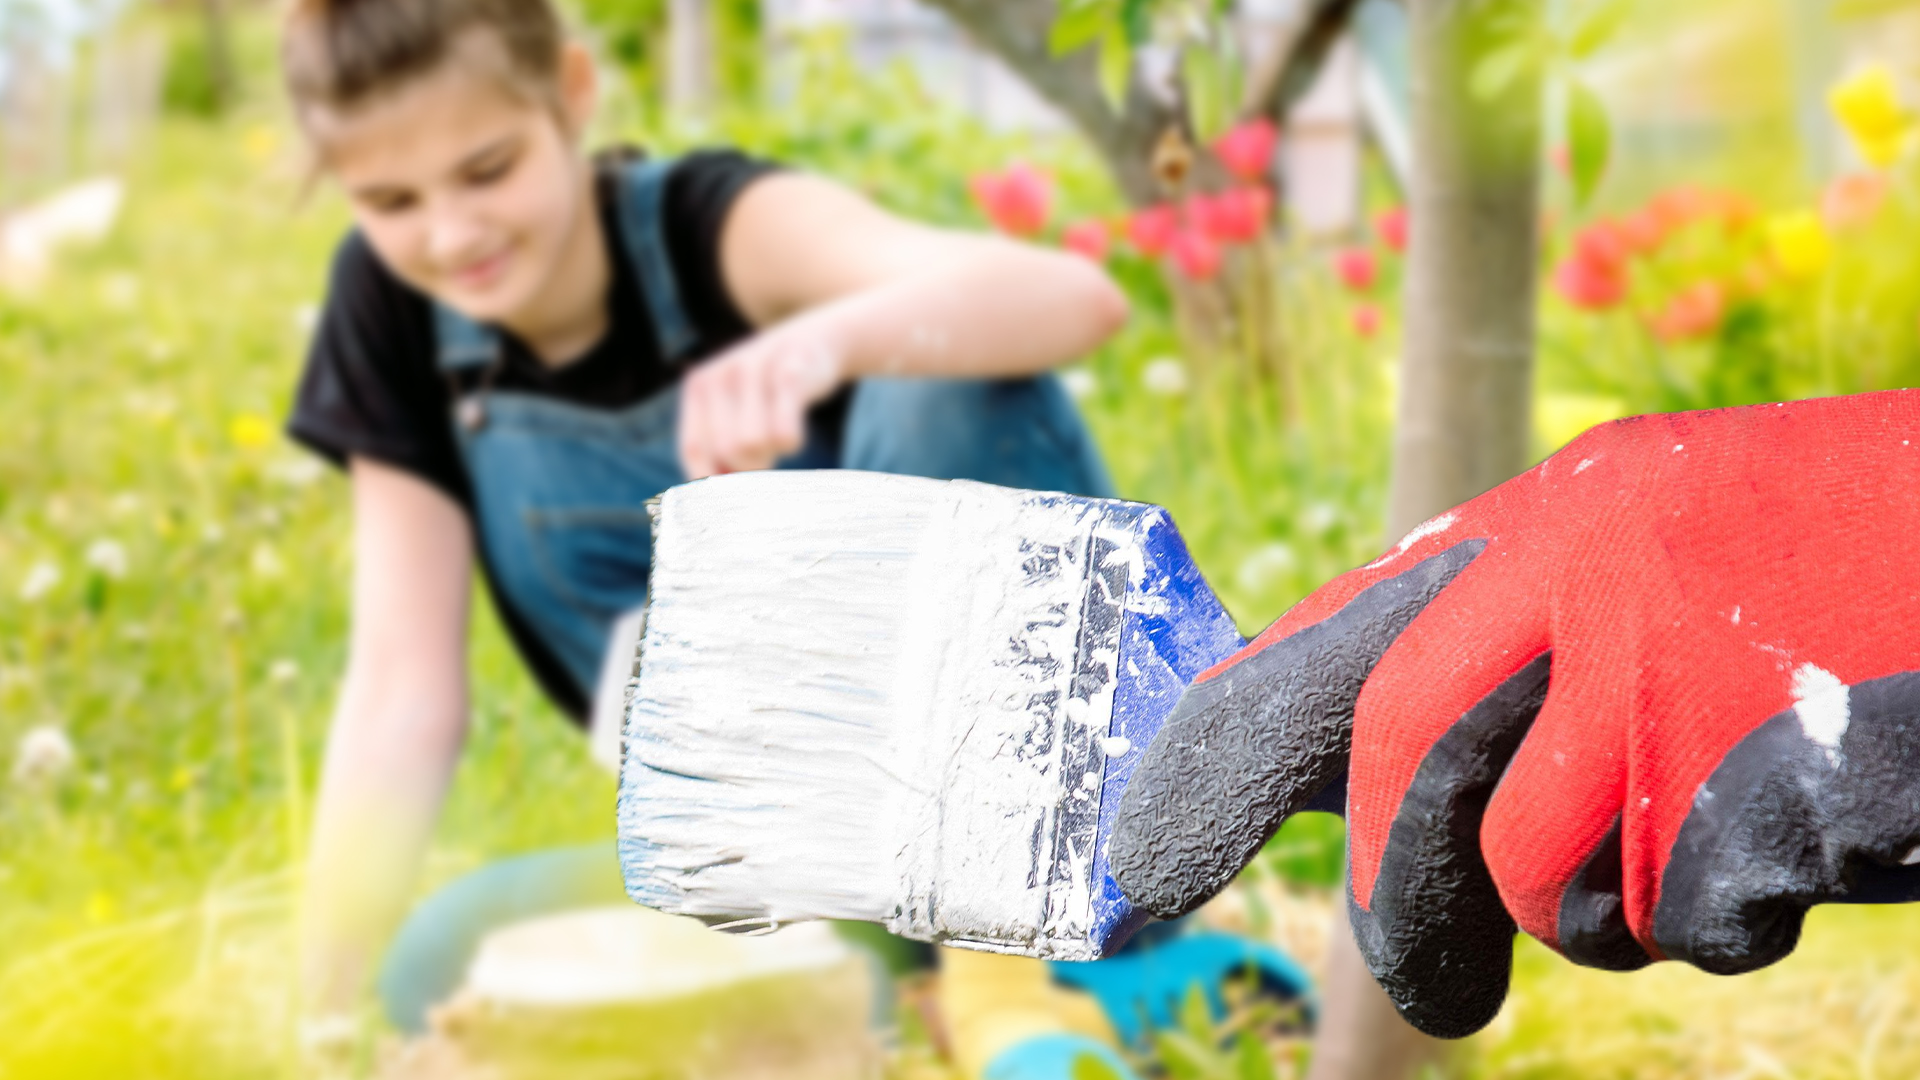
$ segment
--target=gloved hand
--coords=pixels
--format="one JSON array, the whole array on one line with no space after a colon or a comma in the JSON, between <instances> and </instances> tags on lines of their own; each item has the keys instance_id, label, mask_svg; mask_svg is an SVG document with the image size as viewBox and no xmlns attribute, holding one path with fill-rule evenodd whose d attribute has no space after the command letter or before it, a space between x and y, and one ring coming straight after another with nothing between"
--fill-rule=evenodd
<instances>
[{"instance_id":1,"label":"gloved hand","mask_svg":"<svg viewBox=\"0 0 1920 1080\"><path fill-rule=\"evenodd\" d=\"M1288 1001L1306 996L1311 984L1308 975L1286 955L1267 944L1223 933L1188 932L1129 948L1115 956L1095 962L1051 962L1053 981L1085 991L1098 1000L1121 1041L1131 1046L1144 1046L1148 1031L1175 1027L1178 1010L1197 986L1204 995L1216 1019L1226 1015L1222 989L1227 979L1243 975L1254 977L1263 991Z\"/></svg>"},{"instance_id":2,"label":"gloved hand","mask_svg":"<svg viewBox=\"0 0 1920 1080\"><path fill-rule=\"evenodd\" d=\"M1110 853L1116 881L1134 902L1166 917L1190 910L1225 884L1291 812L1349 767L1350 917L1369 967L1409 1021L1436 1036L1464 1036L1490 1021L1507 993L1514 924L1582 965L1627 970L1666 957L1725 974L1763 967L1792 951L1807 906L1860 896L1876 878L1907 889L1920 821L1920 392L1894 392L1790 404L1633 418L1594 429L1534 469L1419 527L1379 560L1329 583L1188 689L1126 789Z\"/></svg>"}]
</instances>

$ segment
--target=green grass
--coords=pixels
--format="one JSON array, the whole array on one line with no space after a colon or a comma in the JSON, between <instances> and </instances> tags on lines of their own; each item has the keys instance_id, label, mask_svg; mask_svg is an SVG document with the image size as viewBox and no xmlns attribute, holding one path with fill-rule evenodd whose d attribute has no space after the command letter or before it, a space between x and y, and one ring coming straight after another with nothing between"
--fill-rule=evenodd
<instances>
[{"instance_id":1,"label":"green grass","mask_svg":"<svg viewBox=\"0 0 1920 1080\"><path fill-rule=\"evenodd\" d=\"M293 1072L292 902L319 753L343 655L349 524L344 483L268 432L284 414L343 211L327 194L299 201L301 157L275 115L259 109L221 123L167 120L130 169L126 216L108 243L67 260L36 294L0 297L0 755L32 727L56 724L72 736L78 765L51 785L0 780L0 1077L251 1077ZM1083 403L1125 494L1170 506L1202 566L1249 631L1317 584L1379 550L1391 415L1393 331L1367 342L1347 331L1347 307L1310 252L1289 250L1273 298L1287 352L1254 371L1236 352L1182 345L1161 287L1141 266L1120 266L1140 302L1136 325L1085 365L1095 388ZM1523 942L1512 1007L1466 1050L1459 1073L1477 1077L1908 1076L1920 1062L1920 910L1823 910L1799 956L1753 980L1720 980L1670 966L1629 978L1578 971ZM1695 377L1720 365L1757 371L1743 341L1781 350L1819 330L1814 364L1764 388L1794 394L1896 382L1912 369L1914 322L1885 297L1915 286L1896 266L1875 304L1846 306L1834 295L1773 307L1761 337L1669 348L1649 346L1629 314L1594 320L1548 303L1542 381L1548 390L1650 409L1683 392L1708 405L1716 382ZM473 732L421 888L500 854L611 835L613 786L527 680L488 615L476 641ZM964 176L1019 154L1054 166L1075 213L1111 211L1084 152L988 135L897 92L841 81L784 113L721 121L715 135L851 179L897 207L945 220L970 221ZM1338 824L1319 817L1288 827L1262 869L1322 881L1337 873ZM1188 375L1184 392L1155 393L1147 369L1172 357ZM88 549L105 540L125 550L125 576L89 567ZM60 581L31 600L21 586L45 562ZM1881 342L1875 364L1848 360L1848 342Z\"/></svg>"}]
</instances>

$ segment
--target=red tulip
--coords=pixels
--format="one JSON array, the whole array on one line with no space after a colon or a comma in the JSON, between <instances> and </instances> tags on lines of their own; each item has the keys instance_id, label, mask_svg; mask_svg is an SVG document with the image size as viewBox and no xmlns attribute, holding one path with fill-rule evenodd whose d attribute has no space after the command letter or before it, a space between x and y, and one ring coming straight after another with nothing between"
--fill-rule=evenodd
<instances>
[{"instance_id":1,"label":"red tulip","mask_svg":"<svg viewBox=\"0 0 1920 1080\"><path fill-rule=\"evenodd\" d=\"M1221 243L1244 243L1257 239L1263 231L1271 205L1271 197L1263 187L1241 187L1210 196L1197 194L1190 197L1185 205L1188 225Z\"/></svg>"},{"instance_id":2,"label":"red tulip","mask_svg":"<svg viewBox=\"0 0 1920 1080\"><path fill-rule=\"evenodd\" d=\"M1375 229L1383 243L1396 254L1404 254L1408 246L1409 225L1408 214L1405 206L1394 206L1381 211L1376 215L1374 223Z\"/></svg>"},{"instance_id":3,"label":"red tulip","mask_svg":"<svg viewBox=\"0 0 1920 1080\"><path fill-rule=\"evenodd\" d=\"M1221 136L1213 143L1214 154L1231 173L1246 181L1257 182L1263 179L1269 170L1278 140L1278 131L1270 121L1263 118L1238 124Z\"/></svg>"},{"instance_id":4,"label":"red tulip","mask_svg":"<svg viewBox=\"0 0 1920 1080\"><path fill-rule=\"evenodd\" d=\"M1618 233L1627 248L1638 254L1647 254L1656 251L1666 240L1668 233L1667 223L1656 213L1651 210L1643 210L1624 219L1618 226Z\"/></svg>"},{"instance_id":5,"label":"red tulip","mask_svg":"<svg viewBox=\"0 0 1920 1080\"><path fill-rule=\"evenodd\" d=\"M1371 304L1362 304L1355 307L1351 314L1351 324L1356 335L1364 339L1370 339L1377 334L1381 323L1381 314L1379 309Z\"/></svg>"},{"instance_id":6,"label":"red tulip","mask_svg":"<svg viewBox=\"0 0 1920 1080\"><path fill-rule=\"evenodd\" d=\"M999 174L987 173L973 177L970 186L973 196L991 222L1002 231L1018 236L1033 236L1043 229L1050 213L1052 197L1051 182L1045 174L1023 163L1016 162Z\"/></svg>"},{"instance_id":7,"label":"red tulip","mask_svg":"<svg viewBox=\"0 0 1920 1080\"><path fill-rule=\"evenodd\" d=\"M1109 249L1109 234L1106 224L1097 220L1086 220L1067 227L1062 234L1062 246L1095 262L1105 262Z\"/></svg>"},{"instance_id":8,"label":"red tulip","mask_svg":"<svg viewBox=\"0 0 1920 1080\"><path fill-rule=\"evenodd\" d=\"M1591 223L1577 232L1574 238L1574 258L1609 271L1624 273L1627 262L1633 252L1633 246L1625 231L1616 223L1603 219Z\"/></svg>"},{"instance_id":9,"label":"red tulip","mask_svg":"<svg viewBox=\"0 0 1920 1080\"><path fill-rule=\"evenodd\" d=\"M1129 218L1126 225L1127 237L1136 250L1147 257L1157 256L1168 250L1179 230L1179 219L1177 210L1172 205L1160 204L1140 210Z\"/></svg>"},{"instance_id":10,"label":"red tulip","mask_svg":"<svg viewBox=\"0 0 1920 1080\"><path fill-rule=\"evenodd\" d=\"M1842 175L1829 184L1822 198L1822 212L1829 227L1837 231L1865 225L1875 217L1884 202L1888 186L1885 174L1866 172Z\"/></svg>"},{"instance_id":11,"label":"red tulip","mask_svg":"<svg viewBox=\"0 0 1920 1080\"><path fill-rule=\"evenodd\" d=\"M1700 282L1675 295L1663 310L1649 320L1649 326L1656 337L1665 343L1703 336L1717 330L1725 311L1725 293L1717 283Z\"/></svg>"},{"instance_id":12,"label":"red tulip","mask_svg":"<svg viewBox=\"0 0 1920 1080\"><path fill-rule=\"evenodd\" d=\"M1622 264L1584 257L1576 253L1563 261L1555 273L1554 282L1557 289L1570 304L1588 310L1601 310L1618 305L1625 297L1627 285L1626 272Z\"/></svg>"},{"instance_id":13,"label":"red tulip","mask_svg":"<svg viewBox=\"0 0 1920 1080\"><path fill-rule=\"evenodd\" d=\"M1347 248L1337 253L1335 257L1335 270L1344 285L1353 291L1367 291L1375 284L1378 274L1378 262L1371 250L1363 248Z\"/></svg>"},{"instance_id":14,"label":"red tulip","mask_svg":"<svg viewBox=\"0 0 1920 1080\"><path fill-rule=\"evenodd\" d=\"M1202 282L1210 280L1218 274L1221 263L1221 250L1213 241L1200 232L1188 229L1179 232L1173 237L1169 249L1169 253L1177 269L1189 279Z\"/></svg>"}]
</instances>

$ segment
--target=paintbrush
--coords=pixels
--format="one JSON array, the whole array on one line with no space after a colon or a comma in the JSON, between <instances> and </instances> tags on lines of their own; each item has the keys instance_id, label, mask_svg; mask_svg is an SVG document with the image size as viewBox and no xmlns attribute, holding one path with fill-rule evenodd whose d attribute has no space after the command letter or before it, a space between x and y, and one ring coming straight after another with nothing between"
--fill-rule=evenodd
<instances>
[{"instance_id":1,"label":"paintbrush","mask_svg":"<svg viewBox=\"0 0 1920 1080\"><path fill-rule=\"evenodd\" d=\"M1108 955L1145 921L1108 877L1107 840L1128 777L1188 681L1244 644L1235 624L1203 580L1166 510L1146 504L851 471L768 471L718 477L675 487L653 502L654 562L645 618L623 621L602 691L624 715L618 814L620 859L629 895L643 905L739 930L817 917L872 921L908 938L1059 959L1086 960Z\"/></svg>"}]
</instances>

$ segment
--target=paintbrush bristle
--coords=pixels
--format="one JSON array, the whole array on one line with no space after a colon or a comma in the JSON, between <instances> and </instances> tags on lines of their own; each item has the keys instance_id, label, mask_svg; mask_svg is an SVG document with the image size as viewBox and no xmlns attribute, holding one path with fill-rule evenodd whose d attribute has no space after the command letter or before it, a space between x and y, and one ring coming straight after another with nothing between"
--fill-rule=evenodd
<instances>
[{"instance_id":1,"label":"paintbrush bristle","mask_svg":"<svg viewBox=\"0 0 1920 1080\"><path fill-rule=\"evenodd\" d=\"M638 674L628 689L619 816L621 858L631 896L650 907L717 920L853 919L880 922L903 936L1063 958L1091 959L1138 921L1105 877L1103 816L1155 727L1191 675L1241 643L1194 569L1163 511L1140 504L850 471L774 472L725 476L670 489L655 505L654 569Z\"/></svg>"}]
</instances>

